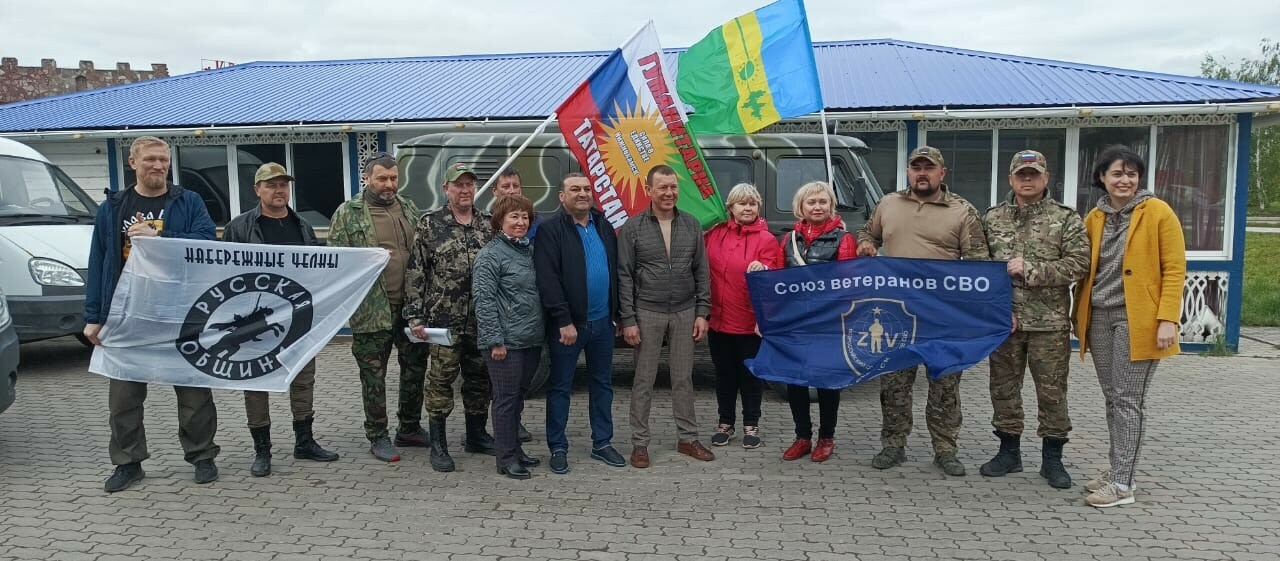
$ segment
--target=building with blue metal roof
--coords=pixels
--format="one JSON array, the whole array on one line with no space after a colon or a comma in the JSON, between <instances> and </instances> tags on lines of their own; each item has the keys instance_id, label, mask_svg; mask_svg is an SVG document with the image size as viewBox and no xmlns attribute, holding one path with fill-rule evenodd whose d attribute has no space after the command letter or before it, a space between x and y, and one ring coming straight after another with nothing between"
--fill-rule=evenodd
<instances>
[{"instance_id":1,"label":"building with blue metal roof","mask_svg":"<svg viewBox=\"0 0 1280 561\"><path fill-rule=\"evenodd\" d=\"M1238 340L1250 137L1256 120L1280 121L1280 87L1136 71L882 39L814 43L830 131L858 137L874 149L868 159L881 185L903 188L907 149L928 142L947 157L949 187L981 208L998 202L1007 192L1003 168L1013 153L1031 147L1049 158L1053 197L1086 212L1095 200L1086 176L1093 158L1106 144L1125 143L1149 155L1149 187L1174 207L1186 228L1189 263L1182 338L1190 343L1224 340L1233 348ZM297 204L323 225L335 206L359 191L358 166L364 157L430 131L524 131L546 118L610 52L573 52L297 62L260 62L0 106L0 136L14 137L39 149L90 191L128 187L127 151L130 140L147 133L163 137L174 145L174 180L204 193L216 220L223 222L254 203L251 172L263 161L283 161L298 178ZM775 124L772 132L820 132L817 115ZM676 68L679 50L670 50L666 64Z\"/></svg>"},{"instance_id":2,"label":"building with blue metal roof","mask_svg":"<svg viewBox=\"0 0 1280 561\"><path fill-rule=\"evenodd\" d=\"M0 133L14 132L335 123L391 123L485 119L541 119L551 113L583 79L602 62L609 52L582 52L296 62L255 62L226 68L0 106ZM936 109L971 109L1237 103L1280 99L1280 88L1216 80L1142 72L964 50L890 40L865 40L814 44L825 103L830 113ZM669 51L668 63L678 69L675 51Z\"/></svg>"}]
</instances>

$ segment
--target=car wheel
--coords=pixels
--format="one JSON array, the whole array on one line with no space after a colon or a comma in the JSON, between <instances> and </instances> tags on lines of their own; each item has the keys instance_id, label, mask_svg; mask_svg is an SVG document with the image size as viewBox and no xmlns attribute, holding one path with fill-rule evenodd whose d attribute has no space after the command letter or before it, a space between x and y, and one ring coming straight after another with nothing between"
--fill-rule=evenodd
<instances>
[{"instance_id":1,"label":"car wheel","mask_svg":"<svg viewBox=\"0 0 1280 561\"><path fill-rule=\"evenodd\" d=\"M536 396L542 389L549 377L550 371L550 363L549 348L544 345L541 349L541 357L537 368L531 380L527 391L524 397L527 399Z\"/></svg>"}]
</instances>

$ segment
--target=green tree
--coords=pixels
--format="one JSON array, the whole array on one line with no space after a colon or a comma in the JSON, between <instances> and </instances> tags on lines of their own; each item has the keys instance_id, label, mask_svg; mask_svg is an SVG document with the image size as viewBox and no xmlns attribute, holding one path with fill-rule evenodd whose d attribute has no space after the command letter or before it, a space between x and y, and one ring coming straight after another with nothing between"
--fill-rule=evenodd
<instances>
[{"instance_id":1,"label":"green tree","mask_svg":"<svg viewBox=\"0 0 1280 561\"><path fill-rule=\"evenodd\" d=\"M1264 210L1280 196L1280 126L1254 128L1250 150L1250 173L1254 183L1250 190L1252 206ZM1202 77L1269 85L1280 85L1280 41L1262 39L1260 43L1261 53L1257 58L1242 58L1234 63L1207 53L1201 63Z\"/></svg>"}]
</instances>

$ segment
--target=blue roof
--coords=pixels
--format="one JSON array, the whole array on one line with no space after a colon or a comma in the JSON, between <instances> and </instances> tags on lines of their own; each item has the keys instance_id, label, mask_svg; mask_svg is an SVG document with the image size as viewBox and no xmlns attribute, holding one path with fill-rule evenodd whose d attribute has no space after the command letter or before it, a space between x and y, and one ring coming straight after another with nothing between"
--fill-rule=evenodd
<instances>
[{"instance_id":1,"label":"blue roof","mask_svg":"<svg viewBox=\"0 0 1280 561\"><path fill-rule=\"evenodd\" d=\"M285 124L427 121L475 119L539 119L549 115L610 52L603 51L297 62L255 62L225 68L0 106L0 132ZM1087 105L1135 105L1234 102L1280 99L1280 87L1127 70L882 39L815 43L814 48L828 111L952 108L996 108ZM667 61L675 69L678 50L668 50Z\"/></svg>"}]
</instances>

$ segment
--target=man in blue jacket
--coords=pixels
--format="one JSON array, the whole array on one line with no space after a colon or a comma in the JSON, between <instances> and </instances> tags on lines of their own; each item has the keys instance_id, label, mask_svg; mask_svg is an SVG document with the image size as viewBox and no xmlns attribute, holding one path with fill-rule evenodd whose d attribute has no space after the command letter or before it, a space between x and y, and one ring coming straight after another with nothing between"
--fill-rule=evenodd
<instances>
[{"instance_id":1,"label":"man in blue jacket","mask_svg":"<svg viewBox=\"0 0 1280 561\"><path fill-rule=\"evenodd\" d=\"M563 179L559 196L563 209L545 222L534 245L536 279L545 313L550 351L550 374L547 390L547 443L551 453L550 470L558 474L569 473L568 443L566 432L574 373L579 356L585 352L588 377L588 408L592 442L590 457L613 467L625 467L625 461L612 445L613 430L612 407L613 398L612 365L616 321L618 316L618 256L615 232L599 210L594 208L589 178L580 173L570 173Z\"/></svg>"},{"instance_id":2,"label":"man in blue jacket","mask_svg":"<svg viewBox=\"0 0 1280 561\"><path fill-rule=\"evenodd\" d=\"M98 334L110 311L113 293L131 249L133 238L159 236L191 239L216 240L216 230L202 199L195 193L169 183L170 153L168 143L158 138L146 136L134 140L130 150L129 164L136 173L137 183L131 188L111 194L98 209L91 246L86 293L84 336L95 345L100 344ZM149 457L143 424L143 409L148 384L111 379L109 389L110 458L116 469L104 486L107 492L122 491L145 476L140 463ZM179 417L179 437L186 461L195 465L194 481L201 484L216 481L218 474L214 459L221 449L214 443L217 421L214 402L209 388L175 386Z\"/></svg>"}]
</instances>

